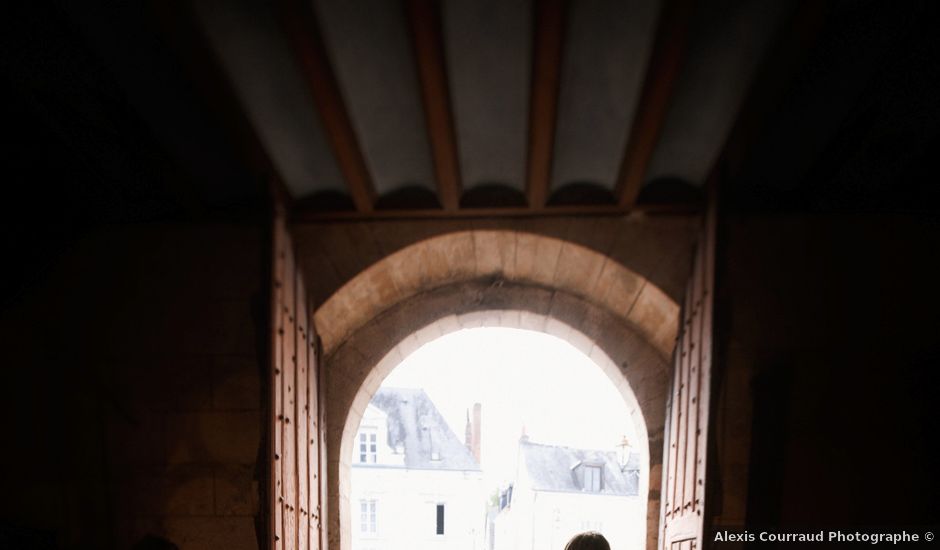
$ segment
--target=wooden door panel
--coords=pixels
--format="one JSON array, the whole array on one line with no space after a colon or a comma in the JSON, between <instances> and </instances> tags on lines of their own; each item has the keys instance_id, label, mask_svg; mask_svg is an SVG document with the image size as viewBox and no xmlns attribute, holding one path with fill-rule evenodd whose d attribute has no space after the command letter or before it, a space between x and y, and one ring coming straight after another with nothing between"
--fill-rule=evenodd
<instances>
[{"instance_id":1,"label":"wooden door panel","mask_svg":"<svg viewBox=\"0 0 940 550\"><path fill-rule=\"evenodd\" d=\"M284 541L284 550L295 550L297 531L296 504L297 478L296 435L294 430L295 394L297 360L296 345L296 310L295 293L296 277L293 253L288 249L285 256L285 303L281 306L285 316L284 327L285 361L284 366L283 403L284 407L281 425L283 450L282 471L283 488L282 495Z\"/></svg>"},{"instance_id":2,"label":"wooden door panel","mask_svg":"<svg viewBox=\"0 0 940 550\"><path fill-rule=\"evenodd\" d=\"M320 383L315 334L303 276L297 265L290 236L282 219L276 219L273 233L272 322L271 414L270 535L269 547L275 550L309 550L322 548L320 512L322 495L322 478L320 474L324 439L319 393Z\"/></svg>"},{"instance_id":3,"label":"wooden door panel","mask_svg":"<svg viewBox=\"0 0 940 550\"><path fill-rule=\"evenodd\" d=\"M695 550L702 547L704 524L704 505L706 461L712 366L714 261L714 210L710 209L697 245L682 311L680 329L673 359L673 373L667 405L664 442L663 493L660 533L660 548L667 550Z\"/></svg>"},{"instance_id":4,"label":"wooden door panel","mask_svg":"<svg viewBox=\"0 0 940 550\"><path fill-rule=\"evenodd\" d=\"M286 317L283 313L285 269L284 261L286 233L276 227L273 232L272 285L271 299L273 336L272 341L271 404L273 408L271 430L271 439L272 443L270 496L269 505L271 510L270 521L272 539L269 545L276 550L282 550L284 541L283 526L283 483L281 466L283 454L282 431L281 426L283 411L284 345L284 321Z\"/></svg>"},{"instance_id":5,"label":"wooden door panel","mask_svg":"<svg viewBox=\"0 0 940 550\"><path fill-rule=\"evenodd\" d=\"M297 497L296 514L298 522L298 550L309 550L308 486L309 480L307 430L309 420L308 389L309 347L307 343L308 331L306 295L300 273L295 272L296 282L295 286L297 318L296 349L297 353L295 418L297 465Z\"/></svg>"}]
</instances>

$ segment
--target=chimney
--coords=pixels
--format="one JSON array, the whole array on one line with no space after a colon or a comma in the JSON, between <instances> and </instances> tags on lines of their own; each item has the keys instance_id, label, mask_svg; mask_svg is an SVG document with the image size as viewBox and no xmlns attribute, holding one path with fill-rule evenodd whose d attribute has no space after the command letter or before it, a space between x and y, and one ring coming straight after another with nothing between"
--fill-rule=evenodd
<instances>
[{"instance_id":1,"label":"chimney","mask_svg":"<svg viewBox=\"0 0 940 550\"><path fill-rule=\"evenodd\" d=\"M467 409L466 414L465 439L465 445L472 454L473 448L473 430L470 415L469 409Z\"/></svg>"},{"instance_id":2,"label":"chimney","mask_svg":"<svg viewBox=\"0 0 940 550\"><path fill-rule=\"evenodd\" d=\"M479 403L475 403L473 409L472 434L472 444L470 449L478 464L481 463L481 436L482 422L481 418L482 414L482 405Z\"/></svg>"}]
</instances>

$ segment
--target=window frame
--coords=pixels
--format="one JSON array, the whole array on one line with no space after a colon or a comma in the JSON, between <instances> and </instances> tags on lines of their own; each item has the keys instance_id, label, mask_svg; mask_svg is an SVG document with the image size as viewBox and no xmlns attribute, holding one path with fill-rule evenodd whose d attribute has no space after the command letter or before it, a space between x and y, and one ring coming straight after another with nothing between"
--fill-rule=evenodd
<instances>
[{"instance_id":1,"label":"window frame","mask_svg":"<svg viewBox=\"0 0 940 550\"><path fill-rule=\"evenodd\" d=\"M357 454L359 464L376 464L378 456L377 447L377 430L373 428L362 428L358 434L358 450Z\"/></svg>"},{"instance_id":2,"label":"window frame","mask_svg":"<svg viewBox=\"0 0 940 550\"><path fill-rule=\"evenodd\" d=\"M603 490L603 470L602 466L591 464L585 464L582 466L583 470L583 491L598 493ZM591 474L589 478L589 473Z\"/></svg>"},{"instance_id":3,"label":"window frame","mask_svg":"<svg viewBox=\"0 0 940 550\"><path fill-rule=\"evenodd\" d=\"M368 537L377 537L378 533L377 510L378 508L376 499L363 498L359 500L360 504L360 519L359 523L360 527L359 533L363 536Z\"/></svg>"},{"instance_id":4,"label":"window frame","mask_svg":"<svg viewBox=\"0 0 940 550\"><path fill-rule=\"evenodd\" d=\"M446 503L442 502L435 503L435 536L445 536L446 532Z\"/></svg>"}]
</instances>

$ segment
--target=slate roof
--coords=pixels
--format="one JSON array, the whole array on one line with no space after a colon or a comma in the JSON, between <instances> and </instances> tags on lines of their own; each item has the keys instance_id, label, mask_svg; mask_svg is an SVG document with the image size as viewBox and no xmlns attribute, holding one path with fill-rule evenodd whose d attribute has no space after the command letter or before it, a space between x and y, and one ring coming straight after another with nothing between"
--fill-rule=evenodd
<instances>
[{"instance_id":1,"label":"slate roof","mask_svg":"<svg viewBox=\"0 0 940 550\"><path fill-rule=\"evenodd\" d=\"M388 429L388 445L394 449L400 443L404 445L405 467L411 469L444 470L480 470L480 466L470 451L456 436L426 393L422 389L400 388L380 388L372 398L371 404L381 410L387 415ZM439 460L433 460L431 455L436 451L439 455Z\"/></svg>"},{"instance_id":2,"label":"slate roof","mask_svg":"<svg viewBox=\"0 0 940 550\"><path fill-rule=\"evenodd\" d=\"M629 496L638 495L640 462L637 453L631 453L625 468L621 469L616 452L580 449L534 443L523 439L520 443L520 452L533 488L538 491L574 492L582 493L583 478L578 472L580 464L594 465L603 467L602 480L602 488L599 494Z\"/></svg>"}]
</instances>

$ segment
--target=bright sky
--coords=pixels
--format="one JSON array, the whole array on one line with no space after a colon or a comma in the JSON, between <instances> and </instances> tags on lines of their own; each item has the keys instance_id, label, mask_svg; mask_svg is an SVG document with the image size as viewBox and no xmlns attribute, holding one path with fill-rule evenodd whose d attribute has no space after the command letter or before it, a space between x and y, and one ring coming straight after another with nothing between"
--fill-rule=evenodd
<instances>
[{"instance_id":1,"label":"bright sky","mask_svg":"<svg viewBox=\"0 0 940 550\"><path fill-rule=\"evenodd\" d=\"M614 450L625 434L631 442L636 440L628 409L622 397L611 381L592 360L562 339L538 332L506 328L478 328L457 331L424 345L409 356L385 379L382 386L423 388L462 442L464 438L467 411L476 402L482 403L482 464L487 490L513 478L518 443L523 427L532 441L581 448Z\"/></svg>"}]
</instances>

